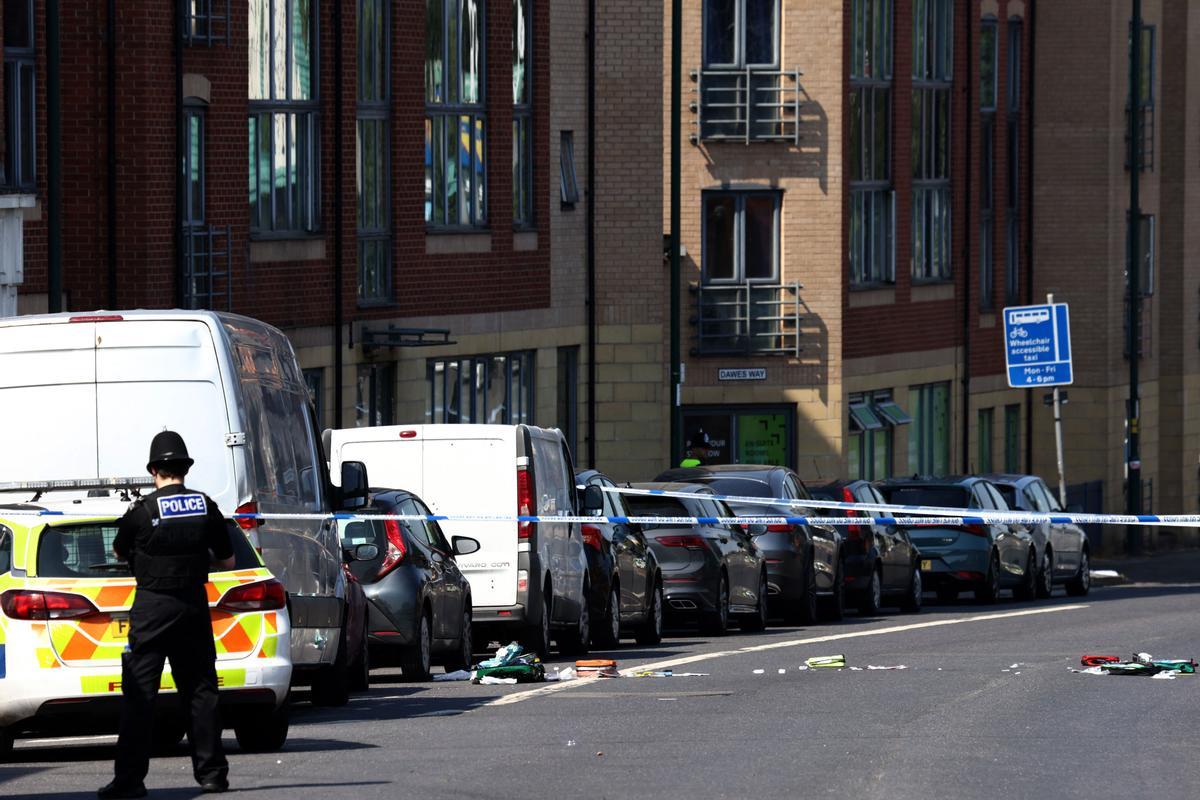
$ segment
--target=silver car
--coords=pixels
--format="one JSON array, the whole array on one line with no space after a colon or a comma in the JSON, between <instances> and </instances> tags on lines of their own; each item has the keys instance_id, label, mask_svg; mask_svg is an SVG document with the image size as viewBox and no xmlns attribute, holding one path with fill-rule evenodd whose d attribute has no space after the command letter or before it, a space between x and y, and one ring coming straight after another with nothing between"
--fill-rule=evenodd
<instances>
[{"instance_id":1,"label":"silver car","mask_svg":"<svg viewBox=\"0 0 1200 800\"><path fill-rule=\"evenodd\" d=\"M1078 525L1070 523L1045 523L1028 526L1034 538L1038 561L1038 573L1036 581L1037 596L1043 598L1050 597L1054 585L1064 585L1068 594L1074 596L1085 596L1090 588L1089 542L1085 533ZM983 476L992 482L1012 509L1037 513L1061 513L1062 509L1058 499L1041 478L1031 475L1009 474L992 474Z\"/></svg>"}]
</instances>

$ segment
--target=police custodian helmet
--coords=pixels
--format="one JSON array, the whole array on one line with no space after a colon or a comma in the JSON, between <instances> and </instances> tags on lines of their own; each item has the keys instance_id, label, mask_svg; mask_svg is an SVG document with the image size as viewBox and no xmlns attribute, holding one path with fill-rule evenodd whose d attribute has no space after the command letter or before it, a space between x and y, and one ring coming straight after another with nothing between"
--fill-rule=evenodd
<instances>
[{"instance_id":1,"label":"police custodian helmet","mask_svg":"<svg viewBox=\"0 0 1200 800\"><path fill-rule=\"evenodd\" d=\"M190 458L183 438L176 431L164 430L155 435L151 443L147 470L156 465L167 463L180 463L190 468L194 464L194 460Z\"/></svg>"}]
</instances>

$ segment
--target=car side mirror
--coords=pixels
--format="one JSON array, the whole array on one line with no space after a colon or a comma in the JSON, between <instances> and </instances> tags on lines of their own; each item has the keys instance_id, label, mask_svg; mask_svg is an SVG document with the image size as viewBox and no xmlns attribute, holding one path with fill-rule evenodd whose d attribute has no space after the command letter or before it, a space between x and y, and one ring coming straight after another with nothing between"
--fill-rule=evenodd
<instances>
[{"instance_id":1,"label":"car side mirror","mask_svg":"<svg viewBox=\"0 0 1200 800\"><path fill-rule=\"evenodd\" d=\"M762 535L767 533L768 527L766 524L758 523L752 523L745 526L746 533L753 537Z\"/></svg>"},{"instance_id":2,"label":"car side mirror","mask_svg":"<svg viewBox=\"0 0 1200 800\"><path fill-rule=\"evenodd\" d=\"M587 513L597 514L603 511L603 493L600 487L595 485L589 485L585 487L583 494L583 510Z\"/></svg>"},{"instance_id":3,"label":"car side mirror","mask_svg":"<svg viewBox=\"0 0 1200 800\"><path fill-rule=\"evenodd\" d=\"M344 548L344 552L347 562L354 561L370 561L376 559L379 554L379 549L377 545L373 544L360 544L350 548Z\"/></svg>"},{"instance_id":4,"label":"car side mirror","mask_svg":"<svg viewBox=\"0 0 1200 800\"><path fill-rule=\"evenodd\" d=\"M472 554L478 552L481 547L480 542L474 538L462 536L453 536L451 542L453 551L456 556L463 556Z\"/></svg>"},{"instance_id":5,"label":"car side mirror","mask_svg":"<svg viewBox=\"0 0 1200 800\"><path fill-rule=\"evenodd\" d=\"M355 510L366 505L369 495L369 486L366 466L362 462L354 461L346 461L341 464L341 484L339 494L339 510Z\"/></svg>"}]
</instances>

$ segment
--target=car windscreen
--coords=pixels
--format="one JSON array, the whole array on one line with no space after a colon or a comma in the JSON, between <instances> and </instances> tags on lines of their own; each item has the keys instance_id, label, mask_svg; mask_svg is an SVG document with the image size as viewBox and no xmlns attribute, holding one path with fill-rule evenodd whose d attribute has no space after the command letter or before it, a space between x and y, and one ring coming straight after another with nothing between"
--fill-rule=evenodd
<instances>
[{"instance_id":1,"label":"car windscreen","mask_svg":"<svg viewBox=\"0 0 1200 800\"><path fill-rule=\"evenodd\" d=\"M117 534L117 522L105 523L83 523L47 527L39 539L37 556L38 576L49 578L96 578L129 577L131 573L128 563L117 559L112 550L112 543ZM244 533L233 521L227 521L235 562L232 569L258 569L261 565L260 560Z\"/></svg>"},{"instance_id":2,"label":"car windscreen","mask_svg":"<svg viewBox=\"0 0 1200 800\"><path fill-rule=\"evenodd\" d=\"M880 491L890 505L929 506L955 508L967 508L969 504L968 491L963 486L880 486Z\"/></svg>"},{"instance_id":3,"label":"car windscreen","mask_svg":"<svg viewBox=\"0 0 1200 800\"><path fill-rule=\"evenodd\" d=\"M660 516L671 517L694 516L681 499L668 497L635 495L627 495L626 498L631 516ZM642 526L647 529L659 527L677 527L677 525L648 523Z\"/></svg>"},{"instance_id":4,"label":"car windscreen","mask_svg":"<svg viewBox=\"0 0 1200 800\"><path fill-rule=\"evenodd\" d=\"M701 483L713 489L717 494L735 496L774 497L768 482L750 478L738 477L714 477L695 478L692 482Z\"/></svg>"}]
</instances>

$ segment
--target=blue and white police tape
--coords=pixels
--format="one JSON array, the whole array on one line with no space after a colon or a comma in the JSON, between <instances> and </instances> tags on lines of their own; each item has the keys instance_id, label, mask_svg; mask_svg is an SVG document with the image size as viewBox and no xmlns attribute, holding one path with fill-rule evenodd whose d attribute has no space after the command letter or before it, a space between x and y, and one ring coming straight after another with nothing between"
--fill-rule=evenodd
<instances>
[{"instance_id":1,"label":"blue and white police tape","mask_svg":"<svg viewBox=\"0 0 1200 800\"><path fill-rule=\"evenodd\" d=\"M578 523L582 524L607 523L669 526L678 525L807 525L842 527L870 524L910 527L954 527L995 524L1020 524L1025 525L1094 522L1101 524L1138 525L1169 527L1200 527L1200 515L1113 515L1025 514L1013 512L1001 515L991 511L976 515L962 515L959 508L957 516L883 515L837 516L833 517L784 515L687 516L637 515L624 516L580 515L436 514L431 515L335 513L245 513L230 515L235 520L353 521L376 520L488 523ZM96 512L25 508L0 510L0 517L95 518L107 516ZM937 509L946 513L953 509Z\"/></svg>"}]
</instances>

